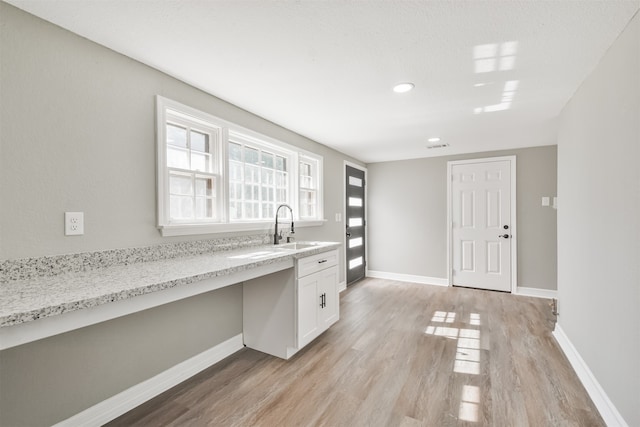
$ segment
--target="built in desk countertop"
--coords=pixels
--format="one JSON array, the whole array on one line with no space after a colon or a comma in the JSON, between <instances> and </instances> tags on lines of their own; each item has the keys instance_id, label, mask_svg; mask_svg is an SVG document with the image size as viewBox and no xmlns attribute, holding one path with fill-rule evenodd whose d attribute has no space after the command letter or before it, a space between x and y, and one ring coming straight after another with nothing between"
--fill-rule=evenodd
<instances>
[{"instance_id":1,"label":"built in desk countertop","mask_svg":"<svg viewBox=\"0 0 640 427\"><path fill-rule=\"evenodd\" d=\"M165 290L176 290L175 297L163 298L164 303L229 285L294 266L295 259L337 249L342 244L333 242L314 242L313 246L302 249L286 249L271 245L255 246L245 248L163 260L134 263L53 276L11 281L0 283L0 349L13 347L10 330L60 315L102 306L140 296L158 293ZM216 278L220 278L220 285L184 293L182 288L194 287L205 280L214 283ZM79 322L79 328L96 322ZM124 315L140 310L126 309ZM152 303L139 309L141 310L159 304ZM63 330L70 330L75 328L67 327ZM108 318L119 317L114 315Z\"/></svg>"}]
</instances>

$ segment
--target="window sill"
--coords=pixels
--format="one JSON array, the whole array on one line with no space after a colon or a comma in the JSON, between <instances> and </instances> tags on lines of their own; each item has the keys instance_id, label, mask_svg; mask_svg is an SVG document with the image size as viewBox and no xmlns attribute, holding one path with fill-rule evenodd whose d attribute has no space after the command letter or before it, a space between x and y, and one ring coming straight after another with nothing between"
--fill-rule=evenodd
<instances>
[{"instance_id":1,"label":"window sill","mask_svg":"<svg viewBox=\"0 0 640 427\"><path fill-rule=\"evenodd\" d=\"M245 222L217 224L183 224L159 226L158 229L163 237L210 234L249 231L267 231L273 228L275 222L271 221L264 221L262 222ZM299 228L321 226L328 220L315 220L295 221L295 227ZM286 221L279 221L279 224L290 224Z\"/></svg>"}]
</instances>

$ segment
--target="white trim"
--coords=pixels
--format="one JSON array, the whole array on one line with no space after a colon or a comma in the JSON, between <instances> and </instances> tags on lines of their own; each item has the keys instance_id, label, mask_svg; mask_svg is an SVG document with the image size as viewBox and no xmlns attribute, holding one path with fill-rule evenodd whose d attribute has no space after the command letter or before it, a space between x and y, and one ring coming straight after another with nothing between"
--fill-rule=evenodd
<instances>
[{"instance_id":1,"label":"white trim","mask_svg":"<svg viewBox=\"0 0 640 427\"><path fill-rule=\"evenodd\" d=\"M451 194L452 188L451 184L452 180L452 165L480 163L502 161L509 160L511 167L511 223L510 227L511 241L511 293L515 293L517 289L517 220L516 216L517 212L517 204L516 155L496 157L469 159L465 160L447 161L447 278L448 286L453 286L452 247L452 216L451 205L452 201Z\"/></svg>"},{"instance_id":2,"label":"white trim","mask_svg":"<svg viewBox=\"0 0 640 427\"><path fill-rule=\"evenodd\" d=\"M367 277L399 281L403 282L407 282L439 286L449 286L448 279L446 278L437 278L425 276L413 275L397 273L387 272L368 270Z\"/></svg>"},{"instance_id":3,"label":"white trim","mask_svg":"<svg viewBox=\"0 0 640 427\"><path fill-rule=\"evenodd\" d=\"M522 296L534 297L550 299L557 299L557 291L555 290L542 289L538 288L524 287L518 286L516 289L515 294Z\"/></svg>"},{"instance_id":4,"label":"white trim","mask_svg":"<svg viewBox=\"0 0 640 427\"><path fill-rule=\"evenodd\" d=\"M347 288L346 284L346 280L341 282L338 285L338 292L340 293L346 290Z\"/></svg>"},{"instance_id":5,"label":"white trim","mask_svg":"<svg viewBox=\"0 0 640 427\"><path fill-rule=\"evenodd\" d=\"M285 261L260 266L256 268L241 271L227 275L218 276L182 286L175 287L97 306L68 312L58 315L0 328L0 350L2 350L87 326L113 319L168 303L204 293L227 286L234 285L253 278L259 277L289 268L294 266L293 258Z\"/></svg>"},{"instance_id":6,"label":"white trim","mask_svg":"<svg viewBox=\"0 0 640 427\"><path fill-rule=\"evenodd\" d=\"M345 160L343 162L343 195L342 200L343 206L342 221L346 224L348 220L347 216L346 189L347 184L346 165L364 172L364 219L365 223L364 228L365 251L364 255L365 269L365 277L368 277L368 256L369 252L368 247L368 169L364 166ZM343 263L343 271L346 287L347 273L347 253L348 245L346 233L346 227L343 227L343 246L344 250Z\"/></svg>"},{"instance_id":7,"label":"white trim","mask_svg":"<svg viewBox=\"0 0 640 427\"><path fill-rule=\"evenodd\" d=\"M120 416L200 372L243 348L243 335L239 334L158 374L115 395L67 419L55 424L56 427L89 426L100 426Z\"/></svg>"},{"instance_id":8,"label":"white trim","mask_svg":"<svg viewBox=\"0 0 640 427\"><path fill-rule=\"evenodd\" d=\"M591 371L559 324L556 324L553 334L559 346L564 353L606 424L608 427L628 427L627 423L609 398Z\"/></svg>"}]
</instances>

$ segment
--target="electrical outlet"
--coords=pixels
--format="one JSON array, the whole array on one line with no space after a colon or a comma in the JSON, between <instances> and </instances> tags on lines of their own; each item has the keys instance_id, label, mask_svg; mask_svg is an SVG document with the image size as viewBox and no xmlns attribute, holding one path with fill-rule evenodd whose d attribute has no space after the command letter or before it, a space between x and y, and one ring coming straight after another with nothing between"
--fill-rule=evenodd
<instances>
[{"instance_id":1,"label":"electrical outlet","mask_svg":"<svg viewBox=\"0 0 640 427\"><path fill-rule=\"evenodd\" d=\"M84 216L83 212L65 212L65 235L69 236L72 235L84 235Z\"/></svg>"},{"instance_id":2,"label":"electrical outlet","mask_svg":"<svg viewBox=\"0 0 640 427\"><path fill-rule=\"evenodd\" d=\"M542 197L542 206L549 206L550 204L550 198L548 197Z\"/></svg>"}]
</instances>

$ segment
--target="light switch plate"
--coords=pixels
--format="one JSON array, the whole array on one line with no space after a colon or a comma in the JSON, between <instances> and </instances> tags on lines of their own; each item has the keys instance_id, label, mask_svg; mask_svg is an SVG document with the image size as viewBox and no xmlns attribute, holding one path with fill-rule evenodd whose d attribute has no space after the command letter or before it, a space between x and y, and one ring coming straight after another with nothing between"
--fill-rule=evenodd
<instances>
[{"instance_id":1,"label":"light switch plate","mask_svg":"<svg viewBox=\"0 0 640 427\"><path fill-rule=\"evenodd\" d=\"M550 204L550 198L548 197L542 197L542 206L549 206Z\"/></svg>"},{"instance_id":2,"label":"light switch plate","mask_svg":"<svg viewBox=\"0 0 640 427\"><path fill-rule=\"evenodd\" d=\"M84 235L84 216L83 212L65 212L65 235L69 236L72 235Z\"/></svg>"},{"instance_id":3,"label":"light switch plate","mask_svg":"<svg viewBox=\"0 0 640 427\"><path fill-rule=\"evenodd\" d=\"M555 209L557 209L557 197L553 197L552 207Z\"/></svg>"}]
</instances>

